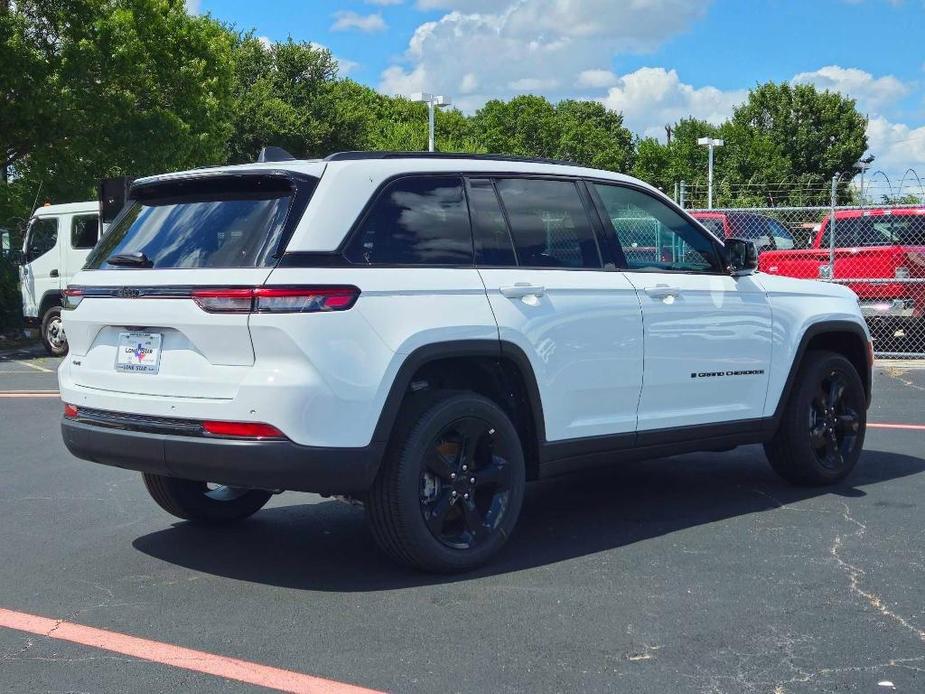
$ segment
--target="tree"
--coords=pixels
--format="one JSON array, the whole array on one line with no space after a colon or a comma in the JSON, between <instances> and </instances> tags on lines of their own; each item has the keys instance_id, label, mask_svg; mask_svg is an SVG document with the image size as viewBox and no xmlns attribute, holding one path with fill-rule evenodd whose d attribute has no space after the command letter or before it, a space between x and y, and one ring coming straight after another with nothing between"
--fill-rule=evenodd
<instances>
[{"instance_id":1,"label":"tree","mask_svg":"<svg viewBox=\"0 0 925 694\"><path fill-rule=\"evenodd\" d=\"M323 100L329 96L326 90L337 74L337 63L329 51L305 42L294 42L291 38L284 42L266 45L250 33L238 38L234 51L235 84L231 135L229 142L229 160L234 163L253 161L262 146L271 145L281 146L298 158L315 157L321 154L331 131L319 120L319 112L324 110Z\"/></svg>"},{"instance_id":2,"label":"tree","mask_svg":"<svg viewBox=\"0 0 925 694\"><path fill-rule=\"evenodd\" d=\"M472 124L472 135L486 151L523 156L571 160L584 165L620 171L629 171L633 157L633 135L624 127L621 115L608 110L599 102L567 100L554 105L543 97L524 94L509 101L491 100L475 114Z\"/></svg>"}]
</instances>

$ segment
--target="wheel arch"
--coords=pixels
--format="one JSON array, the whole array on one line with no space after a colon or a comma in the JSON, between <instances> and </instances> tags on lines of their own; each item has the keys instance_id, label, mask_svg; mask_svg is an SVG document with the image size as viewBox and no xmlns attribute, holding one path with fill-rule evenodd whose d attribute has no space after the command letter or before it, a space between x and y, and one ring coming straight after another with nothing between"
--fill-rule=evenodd
<instances>
[{"instance_id":1,"label":"wheel arch","mask_svg":"<svg viewBox=\"0 0 925 694\"><path fill-rule=\"evenodd\" d=\"M539 453L545 438L545 427L540 396L534 372L527 356L520 347L506 341L473 339L429 344L416 349L404 359L393 381L373 433L373 442L384 446L391 437L404 404L416 393L435 388L469 390L482 394L498 403L512 419L521 437L529 479L538 476Z\"/></svg>"},{"instance_id":2,"label":"wheel arch","mask_svg":"<svg viewBox=\"0 0 925 694\"><path fill-rule=\"evenodd\" d=\"M45 292L43 295L39 304L37 319L42 321L46 312L54 306L59 306L63 305L63 295L61 291L53 289Z\"/></svg>"},{"instance_id":3,"label":"wheel arch","mask_svg":"<svg viewBox=\"0 0 925 694\"><path fill-rule=\"evenodd\" d=\"M813 350L827 350L843 355L855 366L863 382L868 408L871 402L872 362L872 354L867 333L862 325L854 321L841 320L837 321L821 321L808 326L801 338L774 414L775 421L779 421L794 386L799 369L808 351Z\"/></svg>"}]
</instances>

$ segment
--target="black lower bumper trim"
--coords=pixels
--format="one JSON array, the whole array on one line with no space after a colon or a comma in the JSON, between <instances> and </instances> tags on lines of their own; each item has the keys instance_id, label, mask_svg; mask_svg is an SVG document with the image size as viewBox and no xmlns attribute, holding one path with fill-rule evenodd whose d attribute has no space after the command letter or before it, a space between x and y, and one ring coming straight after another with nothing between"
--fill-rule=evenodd
<instances>
[{"instance_id":1,"label":"black lower bumper trim","mask_svg":"<svg viewBox=\"0 0 925 694\"><path fill-rule=\"evenodd\" d=\"M375 444L362 448L335 448L302 446L289 441L265 441L214 439L147 433L106 428L68 420L62 420L62 433L65 445L72 454L85 460L127 469L187 479L205 481L234 486L274 490L280 489L331 494L361 494L369 489L377 473L382 453L381 448Z\"/></svg>"}]
</instances>

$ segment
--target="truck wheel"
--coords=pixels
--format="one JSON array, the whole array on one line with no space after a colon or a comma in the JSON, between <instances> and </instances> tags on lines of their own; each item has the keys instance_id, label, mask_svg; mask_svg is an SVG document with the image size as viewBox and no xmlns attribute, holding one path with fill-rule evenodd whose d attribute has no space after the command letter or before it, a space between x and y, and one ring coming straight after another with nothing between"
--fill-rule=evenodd
<instances>
[{"instance_id":1,"label":"truck wheel","mask_svg":"<svg viewBox=\"0 0 925 694\"><path fill-rule=\"evenodd\" d=\"M521 508L526 484L524 459L518 432L504 411L493 401L473 393L452 393L444 391L426 397L405 411L367 501L368 518L373 535L379 546L396 561L425 571L450 573L469 570L485 562L502 548L514 528Z\"/></svg>"},{"instance_id":2,"label":"truck wheel","mask_svg":"<svg viewBox=\"0 0 925 694\"><path fill-rule=\"evenodd\" d=\"M62 357L66 355L68 351L68 346L61 318L61 306L53 306L45 312L42 321L41 341L45 349L50 356L57 357Z\"/></svg>"},{"instance_id":3,"label":"truck wheel","mask_svg":"<svg viewBox=\"0 0 925 694\"><path fill-rule=\"evenodd\" d=\"M825 351L809 351L799 370L794 388L784 410L779 429L772 440L765 444L765 451L774 470L786 480L797 485L817 486L835 483L848 475L856 465L863 447L866 425L866 397L861 379L851 362L839 354Z\"/></svg>"},{"instance_id":4,"label":"truck wheel","mask_svg":"<svg viewBox=\"0 0 925 694\"><path fill-rule=\"evenodd\" d=\"M216 524L231 522L245 518L255 513L263 507L272 496L271 492L211 484L203 482L175 478L148 473L143 473L143 480L150 495L161 508L173 515L185 520Z\"/></svg>"}]
</instances>

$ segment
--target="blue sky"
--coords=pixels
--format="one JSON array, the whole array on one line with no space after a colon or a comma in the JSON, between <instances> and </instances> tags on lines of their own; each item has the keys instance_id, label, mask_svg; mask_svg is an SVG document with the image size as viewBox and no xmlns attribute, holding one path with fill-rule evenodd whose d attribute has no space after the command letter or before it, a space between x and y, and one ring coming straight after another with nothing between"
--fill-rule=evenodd
<instances>
[{"instance_id":1,"label":"blue sky","mask_svg":"<svg viewBox=\"0 0 925 694\"><path fill-rule=\"evenodd\" d=\"M192 10L204 12L273 41L292 39L316 42L330 48L349 77L390 94L424 90L448 94L469 113L491 98L508 98L523 92L541 93L553 100L567 97L594 98L623 113L628 126L637 133L659 135L664 124L690 114L718 122L727 116L751 86L768 80L809 82L849 94L870 118L869 137L878 166L897 178L911 165L925 177L925 0L275 0L262 3L240 0L188 0Z\"/></svg>"}]
</instances>

